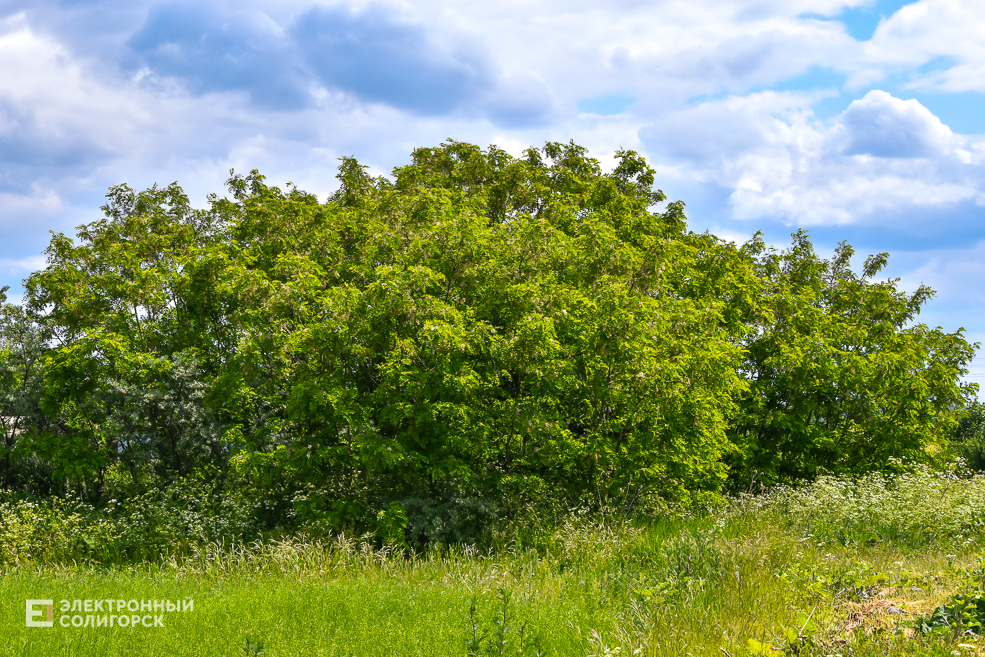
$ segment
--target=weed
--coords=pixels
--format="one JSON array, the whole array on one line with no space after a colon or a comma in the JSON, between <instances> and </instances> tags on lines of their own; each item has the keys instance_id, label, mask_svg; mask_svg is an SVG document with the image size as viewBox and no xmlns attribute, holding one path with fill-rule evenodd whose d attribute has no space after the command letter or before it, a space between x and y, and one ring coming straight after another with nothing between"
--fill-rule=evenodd
<instances>
[{"instance_id":1,"label":"weed","mask_svg":"<svg viewBox=\"0 0 985 657\"><path fill-rule=\"evenodd\" d=\"M932 545L966 546L985 529L985 475L973 474L956 468L945 472L938 472L924 466L914 466L908 471L896 474L873 473L856 478L822 476L811 484L798 488L780 488L761 502L769 509L781 513L790 523L803 529L806 538L818 545L873 545L884 543L916 548Z\"/></svg>"},{"instance_id":2,"label":"weed","mask_svg":"<svg viewBox=\"0 0 985 657\"><path fill-rule=\"evenodd\" d=\"M264 652L265 646L264 642L261 640L254 642L247 636L243 650L244 654L248 657L258 657Z\"/></svg>"},{"instance_id":3,"label":"weed","mask_svg":"<svg viewBox=\"0 0 985 657\"><path fill-rule=\"evenodd\" d=\"M946 602L941 604L928 617L920 616L917 621L917 629L926 634L930 634L942 631L951 633L952 640L956 641L966 635L981 635L985 626L985 555L978 555L977 569L959 569L961 577L958 591Z\"/></svg>"},{"instance_id":4,"label":"weed","mask_svg":"<svg viewBox=\"0 0 985 657\"><path fill-rule=\"evenodd\" d=\"M508 655L529 655L540 657L545 654L539 636L535 635L531 638L529 632L529 623L525 621L517 627L515 610L512 601L513 593L500 586L497 590L497 607L494 614L488 623L483 623L478 616L477 598L473 597L469 601L468 624L466 640L466 654L470 657L504 657Z\"/></svg>"},{"instance_id":5,"label":"weed","mask_svg":"<svg viewBox=\"0 0 985 657\"><path fill-rule=\"evenodd\" d=\"M576 512L558 524L495 547L449 544L418 550L397 545L402 520L396 506L380 520L393 521L393 542L381 544L378 535L297 535L252 542L194 541L166 545L151 561L108 559L109 566L79 557L97 549L110 556L117 526L77 501L43 505L20 501L0 501L0 600L36 599L40 590L52 598L196 599L196 613L167 618L165 632L127 634L126 644L110 632L36 632L15 623L0 627L0 656L36 657L57 653L91 657L103 654L201 654L201 645L220 645L240 655L270 654L275 643L292 654L337 654L382 657L395 654L466 654L470 657L561 655L667 657L686 654L833 655L871 657L966 654L956 642L981 643L982 565L974 556L985 534L973 504L982 479L947 473L917 476L891 475L875 488L870 480L832 480L817 488L817 500L787 490L760 498L745 497L715 516L675 515L644 521ZM930 526L930 514L901 509L888 498L906 482L921 489L898 494L941 504L943 522L966 532L960 541ZM221 608L265 627L264 643L252 636L244 641L240 628ZM838 517L847 524L836 534Z\"/></svg>"}]
</instances>

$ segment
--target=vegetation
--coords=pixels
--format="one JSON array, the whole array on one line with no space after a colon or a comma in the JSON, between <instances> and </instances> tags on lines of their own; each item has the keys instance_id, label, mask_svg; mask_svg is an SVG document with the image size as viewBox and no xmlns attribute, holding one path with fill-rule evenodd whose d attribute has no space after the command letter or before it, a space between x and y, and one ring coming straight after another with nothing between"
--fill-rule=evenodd
<instances>
[{"instance_id":1,"label":"vegetation","mask_svg":"<svg viewBox=\"0 0 985 657\"><path fill-rule=\"evenodd\" d=\"M960 383L978 345L916 321L932 290L900 291L895 280L876 280L889 256L871 255L856 273L847 243L823 259L800 231L786 251L768 248L759 235L741 246L687 230L683 206L654 189L654 172L636 153L621 150L609 174L579 146L549 143L516 159L497 149L451 142L416 152L390 179L370 177L354 159L342 160L339 191L323 202L296 187L269 187L258 172L228 179L229 198L209 197L206 209L195 209L177 184L137 192L124 185L110 189L103 219L51 238L46 267L27 278L23 305L10 304L0 291L0 570L0 654L433 655L979 655L985 611L985 424L976 386ZM24 602L41 596L65 600L194 598L195 612L168 616L168 631L81 627L38 632L20 622Z\"/></svg>"},{"instance_id":2,"label":"vegetation","mask_svg":"<svg viewBox=\"0 0 985 657\"><path fill-rule=\"evenodd\" d=\"M701 506L728 492L833 474L892 471L899 460L941 463L975 389L959 381L975 351L959 331L950 333L915 322L932 291L901 292L893 280L876 281L887 254L868 257L858 274L850 267L853 250L843 243L830 261L818 256L802 231L785 252L768 248L758 236L742 247L687 230L682 203L668 203L642 157L622 150L610 174L576 145L548 144L517 159L497 149L450 142L418 151L388 179L370 177L353 158L341 162L339 190L323 203L301 189L269 187L257 172L228 179L230 198L210 197L207 208L195 210L177 184L137 192L122 184L109 190L104 219L80 227L75 239L56 233L47 250L47 267L26 279L24 307L3 303L0 315L0 475L13 503L70 495L124 525L142 511L209 519L219 507L240 510L226 522L201 521L202 536L244 541L302 530L313 536L371 531L384 539L412 545L489 540L498 527L531 513L551 515L572 507L652 513L669 505ZM135 555L136 539L120 548Z\"/></svg>"},{"instance_id":3,"label":"vegetation","mask_svg":"<svg viewBox=\"0 0 985 657\"><path fill-rule=\"evenodd\" d=\"M977 605L982 599L983 506L977 501L985 492L985 477L961 471L939 474L919 467L906 474L867 477L856 485L846 478L827 478L807 488L783 489L767 496L739 496L724 508L698 514L677 512L630 523L617 512L600 515L574 511L558 524L529 521L498 534L486 550L468 544L413 551L392 544L380 547L369 537L295 537L243 545L202 544L160 553L138 563L110 568L86 561L85 545L78 543L74 554L56 551L47 537L70 521L71 514L6 505L0 511L2 545L19 544L17 565L7 552L1 586L0 655L188 654L233 655L691 655L976 655L984 650ZM194 610L165 616L165 630L118 628L24 628L23 600L42 596L56 599L194 599ZM72 533L84 532L87 523L76 519ZM928 521L936 513L943 526Z\"/></svg>"},{"instance_id":4,"label":"vegetation","mask_svg":"<svg viewBox=\"0 0 985 657\"><path fill-rule=\"evenodd\" d=\"M966 406L966 413L961 419L957 428L952 435L950 448L953 453L964 460L968 466L977 471L985 471L985 403L974 401Z\"/></svg>"}]
</instances>

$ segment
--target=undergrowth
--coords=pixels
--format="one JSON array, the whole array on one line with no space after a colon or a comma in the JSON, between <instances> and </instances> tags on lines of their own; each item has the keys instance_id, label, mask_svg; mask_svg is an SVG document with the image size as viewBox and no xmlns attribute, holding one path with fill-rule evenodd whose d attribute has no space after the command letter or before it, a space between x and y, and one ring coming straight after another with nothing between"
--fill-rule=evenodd
<instances>
[{"instance_id":1,"label":"undergrowth","mask_svg":"<svg viewBox=\"0 0 985 657\"><path fill-rule=\"evenodd\" d=\"M981 622L985 615L982 562L985 480L980 476L915 468L906 473L845 479L825 477L807 486L736 498L723 508L707 513L668 511L658 517L623 518L620 514L572 513L552 526L535 519L498 532L489 545L435 544L417 551L398 541L384 542L374 535L298 535L249 540L199 537L168 544L167 514L157 513L155 553L102 562L94 556L124 536L118 520L92 513L79 503L10 501L0 504L0 555L6 575L0 581L6 600L17 587L109 586L170 586L179 591L210 591L226 607L244 612L255 596L260 609L250 635L240 636L202 615L203 633L228 637L225 644L273 655L334 653L318 641L349 641L350 654L581 655L893 655L982 654ZM345 594L363 596L358 614L333 613L322 629L306 630L263 615L264 601L280 592L287 596L306 595L328 606ZM395 623L391 644L363 633L364 624ZM415 600L428 599L429 617ZM24 631L3 626L7 635ZM277 626L280 636L262 629Z\"/></svg>"}]
</instances>

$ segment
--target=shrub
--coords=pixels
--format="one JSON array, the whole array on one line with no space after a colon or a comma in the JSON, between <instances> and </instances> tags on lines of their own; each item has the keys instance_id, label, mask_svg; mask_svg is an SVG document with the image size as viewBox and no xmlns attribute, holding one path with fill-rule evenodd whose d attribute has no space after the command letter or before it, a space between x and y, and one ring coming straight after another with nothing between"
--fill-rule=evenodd
<instances>
[{"instance_id":1,"label":"shrub","mask_svg":"<svg viewBox=\"0 0 985 657\"><path fill-rule=\"evenodd\" d=\"M969 404L966 409L966 414L960 421L951 438L950 449L953 455L963 459L969 468L978 472L985 472L985 404L976 401Z\"/></svg>"},{"instance_id":2,"label":"shrub","mask_svg":"<svg viewBox=\"0 0 985 657\"><path fill-rule=\"evenodd\" d=\"M822 476L812 483L801 487L779 487L763 503L766 508L780 512L793 524L800 525L815 540L845 544L869 544L889 542L915 547L937 544L958 544L974 540L985 527L985 476L961 470L937 471L919 464L908 471L894 474L873 473L855 478L849 477Z\"/></svg>"}]
</instances>

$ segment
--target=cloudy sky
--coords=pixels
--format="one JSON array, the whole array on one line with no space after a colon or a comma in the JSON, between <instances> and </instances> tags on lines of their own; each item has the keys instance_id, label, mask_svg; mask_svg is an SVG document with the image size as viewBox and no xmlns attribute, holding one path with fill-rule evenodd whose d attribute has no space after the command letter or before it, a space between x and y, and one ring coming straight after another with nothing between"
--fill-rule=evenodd
<instances>
[{"instance_id":1,"label":"cloudy sky","mask_svg":"<svg viewBox=\"0 0 985 657\"><path fill-rule=\"evenodd\" d=\"M259 169L274 183L292 182L322 196L332 191L338 156L353 155L380 175L407 161L410 150L452 138L514 151L550 140L576 140L605 164L620 146L641 151L659 171L659 185L671 198L686 201L692 227L740 240L761 229L771 243L783 244L797 227L807 228L824 254L846 239L862 254L890 251L890 272L910 291L923 281L938 291L921 318L985 343L985 3L980 0L561 0L318 2L307 0L180 0L0 0L0 282L18 291L23 276L40 266L50 231L67 231L97 217L107 186L123 182L137 188L178 181L199 205L209 192L221 192L229 170ZM973 368L972 379L985 384L984 357Z\"/></svg>"}]
</instances>

